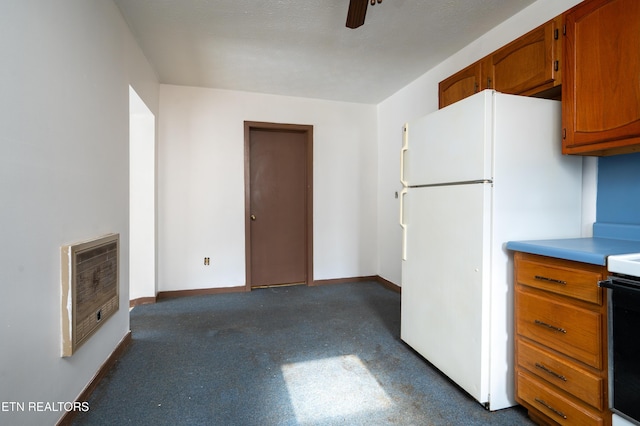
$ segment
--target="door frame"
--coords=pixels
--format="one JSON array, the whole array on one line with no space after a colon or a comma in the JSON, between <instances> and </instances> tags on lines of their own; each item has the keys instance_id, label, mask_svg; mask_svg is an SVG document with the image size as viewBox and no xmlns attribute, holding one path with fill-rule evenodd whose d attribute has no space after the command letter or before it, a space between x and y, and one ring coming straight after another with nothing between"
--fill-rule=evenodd
<instances>
[{"instance_id":1,"label":"door frame","mask_svg":"<svg viewBox=\"0 0 640 426\"><path fill-rule=\"evenodd\" d=\"M245 272L246 276L245 291L251 291L252 284L251 269L251 207L250 196L251 192L250 183L250 153L251 144L250 135L252 130L292 131L304 133L306 137L306 183L306 228L305 233L306 257L306 285L313 285L313 125L288 124L264 122L244 121L244 171L245 211Z\"/></svg>"}]
</instances>

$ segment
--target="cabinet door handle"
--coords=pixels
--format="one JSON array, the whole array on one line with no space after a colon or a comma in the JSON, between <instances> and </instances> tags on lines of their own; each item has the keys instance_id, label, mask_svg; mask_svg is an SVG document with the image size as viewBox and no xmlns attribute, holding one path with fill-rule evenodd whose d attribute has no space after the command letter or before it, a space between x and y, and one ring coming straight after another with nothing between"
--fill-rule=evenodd
<instances>
[{"instance_id":1,"label":"cabinet door handle","mask_svg":"<svg viewBox=\"0 0 640 426\"><path fill-rule=\"evenodd\" d=\"M535 324L552 330L566 334L567 332L567 330L559 327L557 327L542 321L536 319L534 322Z\"/></svg>"},{"instance_id":2,"label":"cabinet door handle","mask_svg":"<svg viewBox=\"0 0 640 426\"><path fill-rule=\"evenodd\" d=\"M568 283L565 281L556 279L538 275L536 275L533 277L537 280L543 281L556 284L562 285L566 285Z\"/></svg>"},{"instance_id":3,"label":"cabinet door handle","mask_svg":"<svg viewBox=\"0 0 640 426\"><path fill-rule=\"evenodd\" d=\"M538 363L535 363L535 367L542 370L548 374L553 376L561 380L566 382L567 378L564 376L557 373L552 370L551 370L542 364Z\"/></svg>"},{"instance_id":4,"label":"cabinet door handle","mask_svg":"<svg viewBox=\"0 0 640 426\"><path fill-rule=\"evenodd\" d=\"M562 412L554 408L548 404L543 400L536 397L535 400L537 402L553 412L564 419L567 419L567 416Z\"/></svg>"}]
</instances>

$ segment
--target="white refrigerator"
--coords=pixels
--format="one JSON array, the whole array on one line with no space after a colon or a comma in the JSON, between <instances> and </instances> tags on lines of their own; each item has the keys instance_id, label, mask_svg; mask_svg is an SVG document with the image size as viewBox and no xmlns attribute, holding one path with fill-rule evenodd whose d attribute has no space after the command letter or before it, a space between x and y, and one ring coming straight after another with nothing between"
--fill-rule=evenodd
<instances>
[{"instance_id":1,"label":"white refrigerator","mask_svg":"<svg viewBox=\"0 0 640 426\"><path fill-rule=\"evenodd\" d=\"M401 339L490 411L515 406L513 368L513 264L504 243L514 240L579 237L581 229L582 159L561 155L561 113L560 102L505 94L486 90L405 125L401 162L400 224L402 228Z\"/></svg>"}]
</instances>

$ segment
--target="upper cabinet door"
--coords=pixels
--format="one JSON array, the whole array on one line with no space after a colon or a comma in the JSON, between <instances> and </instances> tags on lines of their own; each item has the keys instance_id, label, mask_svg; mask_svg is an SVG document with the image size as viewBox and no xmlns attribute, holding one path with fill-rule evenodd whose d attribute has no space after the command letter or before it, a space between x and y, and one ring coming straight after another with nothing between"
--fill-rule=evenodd
<instances>
[{"instance_id":1,"label":"upper cabinet door","mask_svg":"<svg viewBox=\"0 0 640 426\"><path fill-rule=\"evenodd\" d=\"M640 150L640 0L586 0L566 13L566 35L564 42L563 100L562 105L563 131L563 154L606 155L631 152Z\"/></svg>"},{"instance_id":2,"label":"upper cabinet door","mask_svg":"<svg viewBox=\"0 0 640 426\"><path fill-rule=\"evenodd\" d=\"M499 92L522 95L534 95L553 88L561 84L560 75L561 28L562 24L562 18L558 17L522 36L490 55L487 72L489 80L489 86Z\"/></svg>"},{"instance_id":3,"label":"upper cabinet door","mask_svg":"<svg viewBox=\"0 0 640 426\"><path fill-rule=\"evenodd\" d=\"M439 107L442 108L484 89L493 89L502 93L523 95L554 99L561 99L561 41L562 15L550 21L522 36L505 46L447 78L439 83Z\"/></svg>"},{"instance_id":4,"label":"upper cabinet door","mask_svg":"<svg viewBox=\"0 0 640 426\"><path fill-rule=\"evenodd\" d=\"M472 95L485 88L481 86L482 74L482 63L476 62L439 83L439 108L443 108L447 106Z\"/></svg>"}]
</instances>

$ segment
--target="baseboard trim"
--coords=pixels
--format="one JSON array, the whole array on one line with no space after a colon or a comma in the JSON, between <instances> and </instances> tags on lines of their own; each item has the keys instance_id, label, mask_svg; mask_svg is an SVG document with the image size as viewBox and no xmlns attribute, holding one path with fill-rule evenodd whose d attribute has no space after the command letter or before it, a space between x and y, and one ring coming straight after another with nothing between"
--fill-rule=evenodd
<instances>
[{"instance_id":1,"label":"baseboard trim","mask_svg":"<svg viewBox=\"0 0 640 426\"><path fill-rule=\"evenodd\" d=\"M364 276L362 277L338 278L334 279L314 280L312 285L315 286L327 285L340 284L357 282L372 281L377 281L377 276Z\"/></svg>"},{"instance_id":2,"label":"baseboard trim","mask_svg":"<svg viewBox=\"0 0 640 426\"><path fill-rule=\"evenodd\" d=\"M144 297L135 299L129 301L129 307L132 308L141 305L148 304L152 304L156 303L157 299L156 297Z\"/></svg>"},{"instance_id":3,"label":"baseboard trim","mask_svg":"<svg viewBox=\"0 0 640 426\"><path fill-rule=\"evenodd\" d=\"M247 290L245 286L238 286L234 287L229 287L213 288L201 289L185 290L167 291L159 292L157 296L157 300L179 297L191 296L206 295L228 293L246 292Z\"/></svg>"},{"instance_id":4,"label":"baseboard trim","mask_svg":"<svg viewBox=\"0 0 640 426\"><path fill-rule=\"evenodd\" d=\"M349 283L358 282L372 281L376 282L389 289L396 292L401 293L401 287L388 280L385 279L377 275L373 276L354 277L348 278L329 279L323 280L315 280L313 283L314 286L328 285Z\"/></svg>"},{"instance_id":5,"label":"baseboard trim","mask_svg":"<svg viewBox=\"0 0 640 426\"><path fill-rule=\"evenodd\" d=\"M398 285L394 283L379 276L376 276L376 281L380 284L386 288L387 288L398 293L401 293L401 287Z\"/></svg>"},{"instance_id":6,"label":"baseboard trim","mask_svg":"<svg viewBox=\"0 0 640 426\"><path fill-rule=\"evenodd\" d=\"M130 307L133 307L144 304L155 303L159 300L163 299L192 296L232 293L243 292L250 291L244 286L237 286L233 287L210 288L202 289L180 290L158 292L157 297L148 297L136 299L130 301ZM345 278L318 280L313 280L312 286L317 286L339 284L357 282L374 281L391 290L396 292L401 293L401 287L392 282L377 275Z\"/></svg>"},{"instance_id":7,"label":"baseboard trim","mask_svg":"<svg viewBox=\"0 0 640 426\"><path fill-rule=\"evenodd\" d=\"M76 400L76 402L86 402L99 384L109 372L117 361L118 361L132 342L132 335L130 330L121 340L114 350L104 363L103 363L94 376L80 394ZM76 411L68 411L62 416L56 424L58 426L70 426L77 413Z\"/></svg>"}]
</instances>

